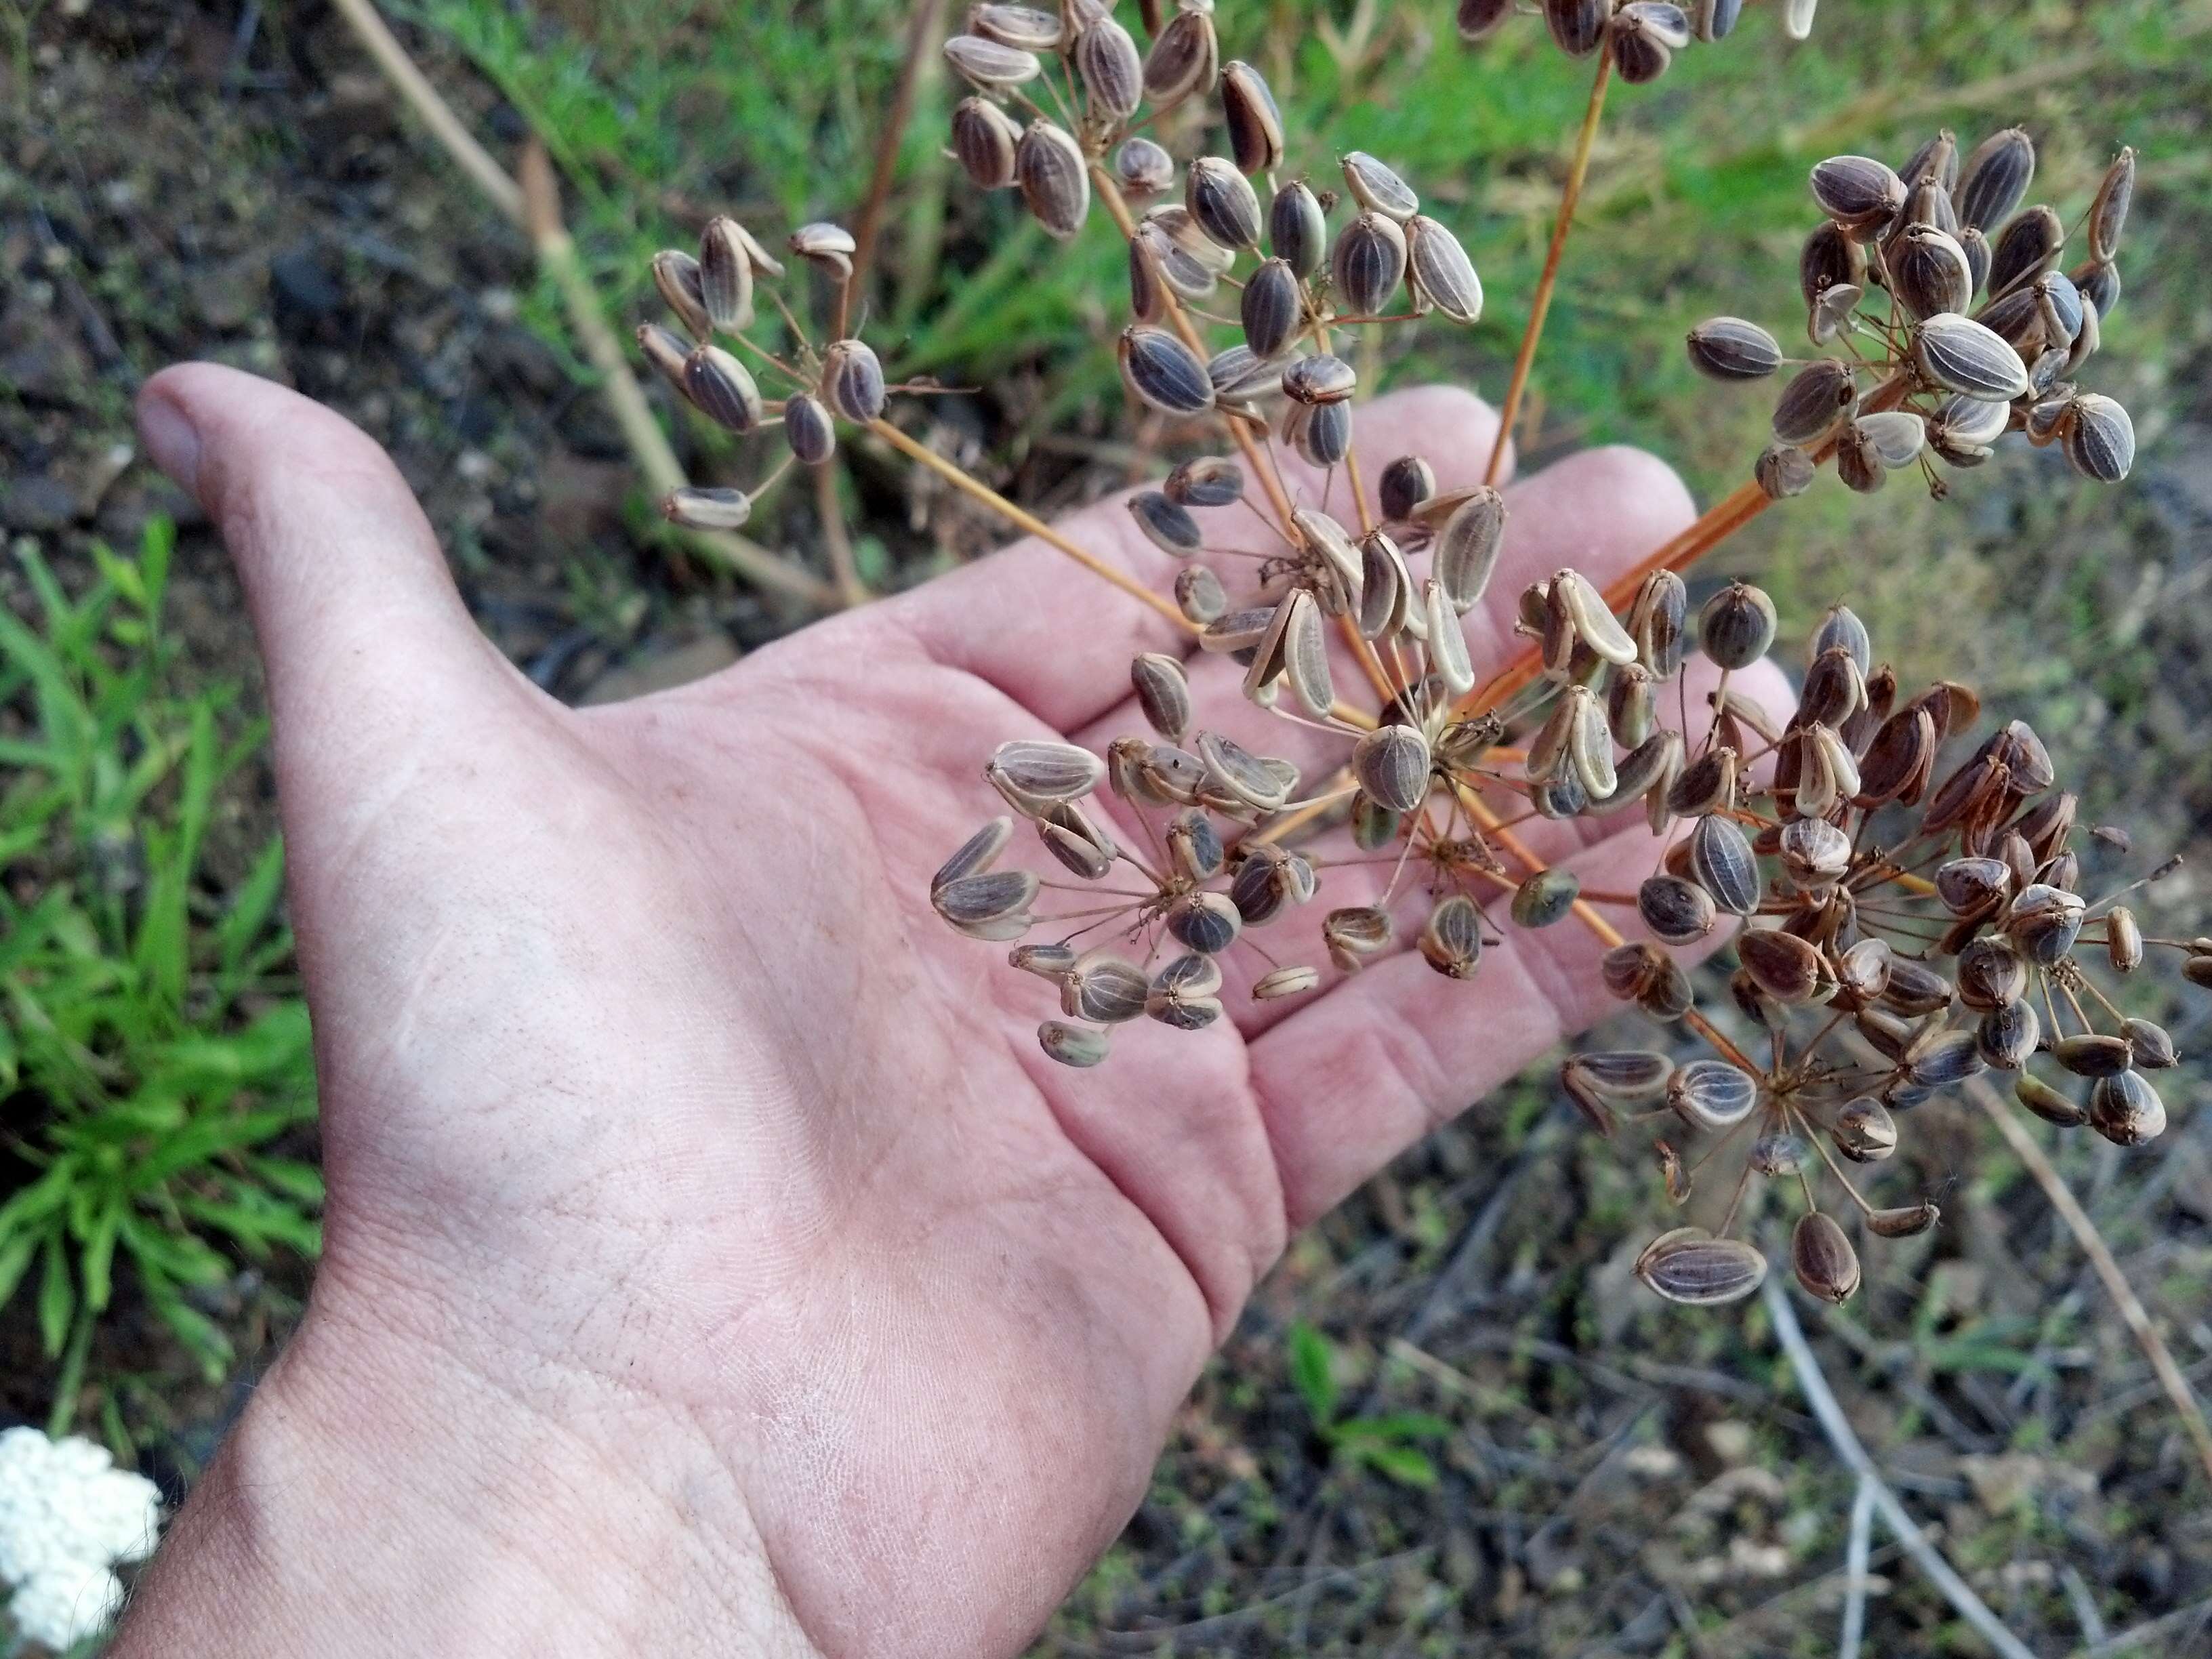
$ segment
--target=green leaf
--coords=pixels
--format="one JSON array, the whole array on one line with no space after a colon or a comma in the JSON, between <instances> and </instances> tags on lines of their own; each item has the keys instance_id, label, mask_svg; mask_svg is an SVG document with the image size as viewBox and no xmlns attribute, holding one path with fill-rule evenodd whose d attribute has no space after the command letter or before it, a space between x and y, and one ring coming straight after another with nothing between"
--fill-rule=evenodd
<instances>
[{"instance_id":1,"label":"green leaf","mask_svg":"<svg viewBox=\"0 0 2212 1659\"><path fill-rule=\"evenodd\" d=\"M1396 1483L1411 1488L1431 1489L1439 1485L1439 1475L1434 1464L1425 1454L1412 1447L1365 1443L1357 1447L1356 1454L1360 1460Z\"/></svg>"},{"instance_id":2,"label":"green leaf","mask_svg":"<svg viewBox=\"0 0 2212 1659\"><path fill-rule=\"evenodd\" d=\"M40 1242L38 1235L27 1233L9 1239L0 1246L0 1307L4 1307L11 1298L24 1276Z\"/></svg>"},{"instance_id":3,"label":"green leaf","mask_svg":"<svg viewBox=\"0 0 2212 1659\"><path fill-rule=\"evenodd\" d=\"M56 1225L46 1237L43 1274L38 1307L42 1337L48 1358L58 1357L66 1341L76 1308L76 1291L68 1266L64 1230Z\"/></svg>"},{"instance_id":4,"label":"green leaf","mask_svg":"<svg viewBox=\"0 0 2212 1659\"><path fill-rule=\"evenodd\" d=\"M1287 1335L1288 1361L1291 1380L1317 1426L1325 1430L1334 1425L1341 1397L1333 1370L1333 1353L1328 1340L1311 1324L1303 1320L1292 1322Z\"/></svg>"},{"instance_id":5,"label":"green leaf","mask_svg":"<svg viewBox=\"0 0 2212 1659\"><path fill-rule=\"evenodd\" d=\"M121 1212L121 1200L116 1196L97 1216L80 1250L80 1267L87 1304L94 1313L105 1310L111 1298L112 1287L112 1271Z\"/></svg>"}]
</instances>

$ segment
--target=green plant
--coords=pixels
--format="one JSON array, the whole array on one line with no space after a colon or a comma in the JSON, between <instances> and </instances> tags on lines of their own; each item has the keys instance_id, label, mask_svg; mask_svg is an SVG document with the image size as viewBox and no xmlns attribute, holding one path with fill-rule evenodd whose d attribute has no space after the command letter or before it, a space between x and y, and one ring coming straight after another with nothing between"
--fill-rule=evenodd
<instances>
[{"instance_id":1,"label":"green plant","mask_svg":"<svg viewBox=\"0 0 2212 1659\"><path fill-rule=\"evenodd\" d=\"M0 1224L0 1300L32 1294L48 1354L65 1358L56 1413L69 1414L94 1322L111 1305L125 1265L148 1308L217 1376L230 1354L228 1339L188 1295L231 1278L238 1258L317 1250L321 1181L312 1165L276 1149L314 1119L308 1016L290 976L291 940L279 914L282 845L272 836L223 900L207 866L219 790L261 748L265 724L234 718L232 690L172 690L174 646L160 627L173 533L157 520L134 558L95 547L96 576L73 599L33 550L16 556L37 606L35 626L0 608L0 761L11 774L0 799L0 1093L9 1128Z\"/></svg>"},{"instance_id":2,"label":"green plant","mask_svg":"<svg viewBox=\"0 0 2212 1659\"><path fill-rule=\"evenodd\" d=\"M1454 1431L1451 1423L1433 1414L1413 1411L1346 1416L1335 1372L1335 1354L1327 1338L1312 1325L1301 1320L1291 1324L1286 1340L1291 1377L1309 1412L1316 1435L1330 1449L1335 1464L1341 1468L1367 1468L1404 1486L1427 1489L1438 1484L1438 1471L1422 1443L1449 1440Z\"/></svg>"}]
</instances>

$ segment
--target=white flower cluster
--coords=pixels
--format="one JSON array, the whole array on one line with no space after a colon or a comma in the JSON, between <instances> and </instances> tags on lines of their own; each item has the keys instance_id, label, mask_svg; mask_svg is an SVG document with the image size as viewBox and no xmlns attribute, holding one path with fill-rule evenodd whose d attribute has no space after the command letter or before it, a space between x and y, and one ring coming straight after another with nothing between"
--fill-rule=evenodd
<instances>
[{"instance_id":1,"label":"white flower cluster","mask_svg":"<svg viewBox=\"0 0 2212 1659\"><path fill-rule=\"evenodd\" d=\"M124 1590L112 1567L148 1556L156 1542L161 1518L158 1490L143 1476L115 1468L106 1449L82 1437L52 1440L34 1427L21 1427L0 1433L0 1579L14 1589L7 1609L22 1636L59 1652L103 1630L120 1606Z\"/></svg>"}]
</instances>

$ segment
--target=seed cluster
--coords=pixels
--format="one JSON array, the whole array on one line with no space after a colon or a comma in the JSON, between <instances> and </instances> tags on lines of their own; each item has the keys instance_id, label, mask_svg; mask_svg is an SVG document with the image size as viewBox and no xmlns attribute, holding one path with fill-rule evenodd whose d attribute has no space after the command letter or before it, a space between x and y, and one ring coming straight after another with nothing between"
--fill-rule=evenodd
<instances>
[{"instance_id":1,"label":"seed cluster","mask_svg":"<svg viewBox=\"0 0 2212 1659\"><path fill-rule=\"evenodd\" d=\"M1670 65L1674 53L1692 43L1718 41L1734 30L1741 15L1744 0L1697 0L1686 6L1662 0L1541 0L1540 10L1554 43L1571 58L1587 58L1603 53L1613 71L1633 85L1657 80ZM1459 0L1455 18L1461 38L1473 43L1486 40L1504 28L1521 8L1517 0ZM1784 21L1790 34L1801 40L1808 36L1818 0L1789 0Z\"/></svg>"},{"instance_id":2,"label":"seed cluster","mask_svg":"<svg viewBox=\"0 0 2212 1659\"><path fill-rule=\"evenodd\" d=\"M2110 166L2083 219L2085 252L2065 271L2066 222L2048 205L2021 206L2035 176L2036 151L2027 132L2014 127L1992 135L1961 161L1953 134L1939 132L1898 171L1867 155L1832 156L1812 169L1811 191L1826 218L1804 243L1799 270L1812 344L1842 354L1790 361L1768 331L1741 318L1711 318L1688 334L1692 363L1717 380L1753 380L1795 366L1775 404L1772 443L1756 462L1755 478L1771 497L1795 495L1810 484L1819 461L1832 455L1843 482L1862 493L1880 489L1890 472L1917 465L1939 497L1945 489L1930 456L1956 469L1981 465L2007 431L2021 431L2038 447L2057 444L2081 475L2109 484L2126 477L2136 447L2131 419L2119 402L2075 384L2122 293L2117 255L2135 188L2136 153L2124 148Z\"/></svg>"}]
</instances>

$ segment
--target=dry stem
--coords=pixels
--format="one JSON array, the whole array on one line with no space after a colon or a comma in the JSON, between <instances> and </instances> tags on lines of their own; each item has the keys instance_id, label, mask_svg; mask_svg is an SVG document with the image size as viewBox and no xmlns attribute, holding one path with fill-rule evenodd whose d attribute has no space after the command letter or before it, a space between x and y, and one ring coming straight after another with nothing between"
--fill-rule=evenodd
<instances>
[{"instance_id":1,"label":"dry stem","mask_svg":"<svg viewBox=\"0 0 2212 1659\"><path fill-rule=\"evenodd\" d=\"M848 529L837 487L837 474L827 465L808 469L813 473L817 516L841 603L849 606L863 604L872 596L859 574L854 550Z\"/></svg>"},{"instance_id":2,"label":"dry stem","mask_svg":"<svg viewBox=\"0 0 2212 1659\"><path fill-rule=\"evenodd\" d=\"M1601 52L1589 98L1565 183L1547 257L1500 411L1498 432L1485 473L1485 483L1495 485L1499 476L1547 316L1566 242L1590 161L1610 81L1611 53Z\"/></svg>"},{"instance_id":3,"label":"dry stem","mask_svg":"<svg viewBox=\"0 0 2212 1659\"><path fill-rule=\"evenodd\" d=\"M2017 1120L1996 1091L1979 1078L1968 1080L1966 1091L1982 1112L1994 1122L2013 1152L2019 1157L2081 1245L2180 1419L2209 1480L2212 1480L2212 1433L2186 1380L2094 1222L2073 1194L2041 1146Z\"/></svg>"},{"instance_id":4,"label":"dry stem","mask_svg":"<svg viewBox=\"0 0 2212 1659\"><path fill-rule=\"evenodd\" d=\"M847 293L864 296L895 179L898 157L922 83L934 71L939 59L934 48L946 0L920 0L910 21L904 58L886 123L878 137L873 170L854 234L855 246Z\"/></svg>"}]
</instances>

